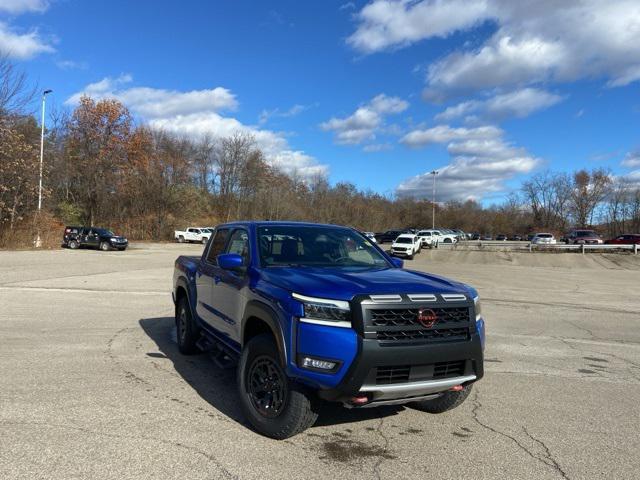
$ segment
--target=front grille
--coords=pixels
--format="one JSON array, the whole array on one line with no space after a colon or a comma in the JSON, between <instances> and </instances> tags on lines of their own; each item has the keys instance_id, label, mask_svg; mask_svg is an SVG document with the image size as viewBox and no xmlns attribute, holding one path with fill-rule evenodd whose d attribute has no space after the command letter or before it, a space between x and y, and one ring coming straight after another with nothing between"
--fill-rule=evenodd
<instances>
[{"instance_id":1,"label":"front grille","mask_svg":"<svg viewBox=\"0 0 640 480\"><path fill-rule=\"evenodd\" d=\"M454 328L438 329L428 330L429 329L416 330L376 331L376 338L380 341L414 341L418 340L429 341L463 341L468 339L468 328Z\"/></svg>"},{"instance_id":2,"label":"front grille","mask_svg":"<svg viewBox=\"0 0 640 480\"><path fill-rule=\"evenodd\" d=\"M434 364L434 371L433 378L448 378L452 377L461 376L464 374L465 366L465 361L454 361L452 362L442 362Z\"/></svg>"},{"instance_id":3,"label":"front grille","mask_svg":"<svg viewBox=\"0 0 640 480\"><path fill-rule=\"evenodd\" d=\"M376 374L376 384L386 384L403 383L408 382L410 373L410 366L390 366L388 367L378 367Z\"/></svg>"},{"instance_id":4,"label":"front grille","mask_svg":"<svg viewBox=\"0 0 640 480\"><path fill-rule=\"evenodd\" d=\"M413 343L452 342L469 340L469 333L471 315L470 306L434 306L427 307L413 307L379 308L371 307L365 310L365 338L374 338L386 345ZM437 319L431 326L426 326L418 321L419 312L421 308L431 310Z\"/></svg>"},{"instance_id":5,"label":"front grille","mask_svg":"<svg viewBox=\"0 0 640 480\"><path fill-rule=\"evenodd\" d=\"M425 381L439 379L444 379L464 376L467 363L464 359L454 361L440 362L433 364L405 366L380 366L375 369L375 384L379 385L405 383Z\"/></svg>"},{"instance_id":6,"label":"front grille","mask_svg":"<svg viewBox=\"0 0 640 480\"><path fill-rule=\"evenodd\" d=\"M418 321L419 308L407 308L403 309L374 309L370 310L371 320L372 325L378 327L401 326L422 326ZM442 307L440 308L430 308L436 315L438 319L434 326L444 323L456 323L467 324L469 320L469 307Z\"/></svg>"}]
</instances>

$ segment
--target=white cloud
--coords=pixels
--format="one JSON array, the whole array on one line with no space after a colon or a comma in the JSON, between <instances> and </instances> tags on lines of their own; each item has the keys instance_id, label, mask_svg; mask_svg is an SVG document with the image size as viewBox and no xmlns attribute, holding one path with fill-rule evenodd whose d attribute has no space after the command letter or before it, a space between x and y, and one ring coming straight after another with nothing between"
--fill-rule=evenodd
<instances>
[{"instance_id":1,"label":"white cloud","mask_svg":"<svg viewBox=\"0 0 640 480\"><path fill-rule=\"evenodd\" d=\"M185 92L147 87L139 87L131 86L133 79L130 75L124 74L115 78L109 77L88 85L81 91L69 97L65 103L72 106L77 104L82 95L87 95L94 99L115 98L125 104L132 112L146 120L150 127L178 135L196 139L206 136L219 137L229 136L239 132L251 134L263 151L268 162L288 173L296 173L304 177L328 173L328 166L317 162L315 158L301 151L292 149L283 134L244 124L235 118L222 115L222 111L236 109L238 104L235 96L230 90L221 87Z\"/></svg>"},{"instance_id":2,"label":"white cloud","mask_svg":"<svg viewBox=\"0 0 640 480\"><path fill-rule=\"evenodd\" d=\"M450 164L437 169L437 202L452 200L481 199L489 194L504 191L506 181L518 175L531 172L541 161L530 155L525 149L514 146L506 141L502 130L493 126L485 126L474 128L452 128L444 124L428 130L422 130L411 132L403 139L404 143L413 146L437 143L447 143L447 149L451 159ZM402 197L431 198L432 177L428 172L406 180L397 187L396 193Z\"/></svg>"},{"instance_id":3,"label":"white cloud","mask_svg":"<svg viewBox=\"0 0 640 480\"><path fill-rule=\"evenodd\" d=\"M419 2L406 0L376 0L363 8L357 15L359 23L358 29L347 39L348 43L357 50L367 53L383 50L392 47L401 47L426 38L435 37L445 37L458 30L467 29L486 17L488 8L487 2L482 0L470 2L466 0L432 1Z\"/></svg>"},{"instance_id":4,"label":"white cloud","mask_svg":"<svg viewBox=\"0 0 640 480\"><path fill-rule=\"evenodd\" d=\"M59 60L55 62L57 67L63 70L85 70L89 68L88 63L84 62L79 62L71 60Z\"/></svg>"},{"instance_id":5,"label":"white cloud","mask_svg":"<svg viewBox=\"0 0 640 480\"><path fill-rule=\"evenodd\" d=\"M47 10L49 6L49 1L45 0L0 0L0 12L4 12L12 14L19 14L27 12L43 12Z\"/></svg>"},{"instance_id":6,"label":"white cloud","mask_svg":"<svg viewBox=\"0 0 640 480\"><path fill-rule=\"evenodd\" d=\"M22 60L29 59L41 53L50 53L56 50L41 37L37 30L33 29L27 33L19 33L15 31L6 23L0 22L0 55L6 55L11 58Z\"/></svg>"},{"instance_id":7,"label":"white cloud","mask_svg":"<svg viewBox=\"0 0 640 480\"><path fill-rule=\"evenodd\" d=\"M409 104L405 101L397 97L390 97L383 94L379 94L370 101L356 109L354 113L347 117L342 118L334 117L319 126L325 131L333 131L335 135L335 139L338 144L354 145L375 139L377 131L383 127L384 123L384 117L388 115L400 113L408 108Z\"/></svg>"},{"instance_id":8,"label":"white cloud","mask_svg":"<svg viewBox=\"0 0 640 480\"><path fill-rule=\"evenodd\" d=\"M443 100L452 96L497 87L519 87L539 82L566 82L584 78L604 78L609 87L623 86L640 79L640 3L636 0L567 0L560 2L553 0L484 0L475 2L426 0L422 1L396 0L377 0L362 9L358 16L358 28L348 41L355 48L366 53L392 48L400 48L424 39L446 36L456 31L467 31L485 22L494 22L498 29L477 49L471 43L430 65L427 71L425 96L432 101Z\"/></svg>"},{"instance_id":9,"label":"white cloud","mask_svg":"<svg viewBox=\"0 0 640 480\"><path fill-rule=\"evenodd\" d=\"M439 125L429 129L411 131L402 138L401 142L407 146L414 148L422 147L429 144L442 143L453 141L497 138L503 135L503 130L493 126L484 126L473 128L453 128L447 125Z\"/></svg>"},{"instance_id":10,"label":"white cloud","mask_svg":"<svg viewBox=\"0 0 640 480\"><path fill-rule=\"evenodd\" d=\"M638 150L627 153L625 157L621 163L622 166L628 168L636 168L640 167L640 150Z\"/></svg>"},{"instance_id":11,"label":"white cloud","mask_svg":"<svg viewBox=\"0 0 640 480\"><path fill-rule=\"evenodd\" d=\"M233 110L238 106L235 96L227 89L220 87L209 89L184 92L146 87L140 87L122 88L133 80L130 75L122 75L115 79L109 77L87 86L84 90L73 95L66 103L75 104L84 93L95 99L108 98L116 98L147 119L162 118L177 115L183 115L198 112Z\"/></svg>"},{"instance_id":12,"label":"white cloud","mask_svg":"<svg viewBox=\"0 0 640 480\"><path fill-rule=\"evenodd\" d=\"M434 117L438 121L449 122L456 119L467 117L472 114L474 119L481 118L496 121L511 117L523 118L537 111L551 107L561 101L564 97L534 88L525 88L511 92L497 95L484 101L473 100L463 102L450 107Z\"/></svg>"},{"instance_id":13,"label":"white cloud","mask_svg":"<svg viewBox=\"0 0 640 480\"><path fill-rule=\"evenodd\" d=\"M260 113L259 118L259 124L262 125L266 123L273 118L288 118L296 116L307 110L314 105L305 105L297 104L284 111L278 108L270 110L264 110Z\"/></svg>"}]
</instances>

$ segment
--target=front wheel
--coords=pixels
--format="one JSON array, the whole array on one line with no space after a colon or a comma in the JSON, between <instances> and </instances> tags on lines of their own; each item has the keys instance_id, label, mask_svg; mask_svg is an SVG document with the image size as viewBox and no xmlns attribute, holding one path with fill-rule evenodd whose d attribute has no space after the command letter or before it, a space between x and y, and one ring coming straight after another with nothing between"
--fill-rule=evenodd
<instances>
[{"instance_id":1,"label":"front wheel","mask_svg":"<svg viewBox=\"0 0 640 480\"><path fill-rule=\"evenodd\" d=\"M263 334L251 339L243 348L238 370L238 384L241 408L254 429L265 436L276 439L285 439L300 433L313 425L317 418L310 395L305 392L303 387L289 380L282 367L275 341L271 335Z\"/></svg>"},{"instance_id":2,"label":"front wheel","mask_svg":"<svg viewBox=\"0 0 640 480\"><path fill-rule=\"evenodd\" d=\"M108 243L103 241L103 242L100 243L99 247L101 251L107 251L111 248L110 247Z\"/></svg>"},{"instance_id":3,"label":"front wheel","mask_svg":"<svg viewBox=\"0 0 640 480\"><path fill-rule=\"evenodd\" d=\"M454 409L464 402L471 392L473 384L471 384L458 391L447 391L439 397L431 400L427 400L411 403L410 406L416 409L430 413L439 414Z\"/></svg>"}]
</instances>

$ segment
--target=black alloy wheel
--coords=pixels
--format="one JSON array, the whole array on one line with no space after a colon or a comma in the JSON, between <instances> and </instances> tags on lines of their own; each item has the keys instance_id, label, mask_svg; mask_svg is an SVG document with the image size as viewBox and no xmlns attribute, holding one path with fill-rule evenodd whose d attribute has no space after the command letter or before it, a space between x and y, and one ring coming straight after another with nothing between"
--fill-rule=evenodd
<instances>
[{"instance_id":1,"label":"black alloy wheel","mask_svg":"<svg viewBox=\"0 0 640 480\"><path fill-rule=\"evenodd\" d=\"M259 356L254 359L249 369L247 380L248 380L248 391L251 402L256 411L266 418L274 418L280 415L286 402L287 391L286 380L283 376L281 369L270 356Z\"/></svg>"}]
</instances>

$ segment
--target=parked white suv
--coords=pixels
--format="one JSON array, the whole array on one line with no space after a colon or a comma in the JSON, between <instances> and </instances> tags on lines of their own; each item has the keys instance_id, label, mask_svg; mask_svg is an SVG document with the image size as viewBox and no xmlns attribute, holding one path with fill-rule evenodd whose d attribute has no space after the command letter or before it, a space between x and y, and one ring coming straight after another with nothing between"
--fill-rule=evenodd
<instances>
[{"instance_id":1,"label":"parked white suv","mask_svg":"<svg viewBox=\"0 0 640 480\"><path fill-rule=\"evenodd\" d=\"M440 243L450 244L457 243L458 239L455 234L445 233L439 230L428 229L424 231L432 232L431 233L433 237L434 235L437 239L435 246L437 247Z\"/></svg>"},{"instance_id":2,"label":"parked white suv","mask_svg":"<svg viewBox=\"0 0 640 480\"><path fill-rule=\"evenodd\" d=\"M438 240L439 237L430 230L421 230L416 234L420 239L421 243L421 247L426 247L433 248L437 246Z\"/></svg>"},{"instance_id":3,"label":"parked white suv","mask_svg":"<svg viewBox=\"0 0 640 480\"><path fill-rule=\"evenodd\" d=\"M414 255L420 251L421 245L420 237L413 234L400 234L391 245L391 254L395 256L403 256L413 260Z\"/></svg>"},{"instance_id":4,"label":"parked white suv","mask_svg":"<svg viewBox=\"0 0 640 480\"><path fill-rule=\"evenodd\" d=\"M555 237L550 233L536 233L532 240L531 241L532 244L545 245L555 244L557 243Z\"/></svg>"},{"instance_id":5,"label":"parked white suv","mask_svg":"<svg viewBox=\"0 0 640 480\"><path fill-rule=\"evenodd\" d=\"M202 227L189 227L182 231L178 230L174 231L174 237L176 241L180 243L189 242L196 242L205 244L209 239L212 233L210 229Z\"/></svg>"}]
</instances>

